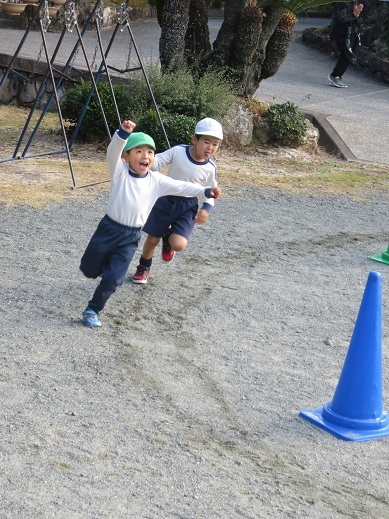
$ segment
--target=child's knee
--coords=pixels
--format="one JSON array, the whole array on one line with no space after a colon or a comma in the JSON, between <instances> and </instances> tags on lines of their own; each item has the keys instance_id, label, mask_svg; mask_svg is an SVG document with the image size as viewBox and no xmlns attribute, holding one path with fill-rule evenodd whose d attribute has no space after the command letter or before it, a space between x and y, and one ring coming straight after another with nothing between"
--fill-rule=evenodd
<instances>
[{"instance_id":1,"label":"child's knee","mask_svg":"<svg viewBox=\"0 0 389 519\"><path fill-rule=\"evenodd\" d=\"M84 275L84 276L88 278L95 279L99 276L99 273L94 270L88 269L87 266L86 266L81 263L79 268Z\"/></svg>"},{"instance_id":2,"label":"child's knee","mask_svg":"<svg viewBox=\"0 0 389 519\"><path fill-rule=\"evenodd\" d=\"M179 252L183 251L186 248L188 241L187 239L179 235L173 234L172 236L171 234L169 241L170 245L174 251Z\"/></svg>"}]
</instances>

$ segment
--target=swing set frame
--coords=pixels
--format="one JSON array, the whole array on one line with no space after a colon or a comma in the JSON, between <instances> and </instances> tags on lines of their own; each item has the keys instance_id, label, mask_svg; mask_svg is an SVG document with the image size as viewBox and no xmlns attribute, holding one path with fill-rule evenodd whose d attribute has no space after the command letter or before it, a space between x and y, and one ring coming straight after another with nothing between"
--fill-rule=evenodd
<instances>
[{"instance_id":1,"label":"swing set frame","mask_svg":"<svg viewBox=\"0 0 389 519\"><path fill-rule=\"evenodd\" d=\"M155 100L149 80L129 23L129 17L127 11L129 0L121 4L117 22L105 52L101 40L102 0L97 0L82 30L79 29L76 18L76 4L71 0L67 0L65 7L65 23L53 53L50 57L45 36L49 23L48 6L47 0L40 0L38 6L26 31L0 82L0 91L10 73L26 81L30 80L20 72L14 69L13 65L33 27L38 24L42 40L40 55L43 47L45 54L47 69L16 145L12 156L4 159L0 159L0 164L11 161L66 153L71 176L73 189L92 186L106 182L110 182L110 179L77 186L71 155L74 143L88 107L94 93L97 99L107 135L110 140L111 135L97 86L104 73L108 82L118 121L118 127L122 123L116 100L110 74L110 70L123 74L129 72L141 70L143 74L153 104L166 141L170 148L169 142L157 104ZM64 80L76 82L69 74L72 70L81 75L83 73L72 66L80 47L82 51L92 85L70 140L67 137L58 95L58 90ZM27 154L38 130L54 99L55 100L60 122L64 148L35 154ZM129 59L124 70L118 69L107 64L107 59L118 31L123 32L126 28L140 66L129 68ZM61 70L56 69L53 65L67 31L76 29L77 41L72 50L66 63ZM53 91L49 97L44 108L21 153L19 152L31 122L33 114L37 108L46 84L50 79L53 86ZM96 26L97 44L94 57L91 64L88 58L84 43L84 35L92 23ZM92 68L97 52L97 47L100 51L101 63L95 73ZM60 77L55 81L54 72Z\"/></svg>"}]
</instances>

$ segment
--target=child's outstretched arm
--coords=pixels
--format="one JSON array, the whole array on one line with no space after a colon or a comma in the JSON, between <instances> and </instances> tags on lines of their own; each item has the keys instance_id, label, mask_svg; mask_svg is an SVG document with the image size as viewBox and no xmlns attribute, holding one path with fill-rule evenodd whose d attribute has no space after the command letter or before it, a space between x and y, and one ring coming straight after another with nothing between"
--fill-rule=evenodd
<instances>
[{"instance_id":1,"label":"child's outstretched arm","mask_svg":"<svg viewBox=\"0 0 389 519\"><path fill-rule=\"evenodd\" d=\"M196 224L205 224L207 221L209 216L209 212L207 209L201 208L197 213L194 220ZM209 189L208 193L212 198L217 199L219 198L221 194L221 190L219 188L215 187L210 189Z\"/></svg>"},{"instance_id":2,"label":"child's outstretched arm","mask_svg":"<svg viewBox=\"0 0 389 519\"><path fill-rule=\"evenodd\" d=\"M215 200L219 199L221 194L221 190L217 187L213 187L211 188L206 188L205 193L206 197L209 198L214 198Z\"/></svg>"}]
</instances>

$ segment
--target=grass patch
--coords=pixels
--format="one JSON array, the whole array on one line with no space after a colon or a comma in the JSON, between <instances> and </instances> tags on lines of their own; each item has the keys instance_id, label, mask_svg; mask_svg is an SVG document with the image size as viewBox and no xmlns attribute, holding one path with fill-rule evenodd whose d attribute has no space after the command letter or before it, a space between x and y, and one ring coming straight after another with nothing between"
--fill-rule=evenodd
<instances>
[{"instance_id":1,"label":"grass patch","mask_svg":"<svg viewBox=\"0 0 389 519\"><path fill-rule=\"evenodd\" d=\"M289 150L291 156L276 155L272 156L265 155L269 150L257 150L250 148L235 150L222 148L216 157L219 185L230 197L239 192L239 186L248 186L258 189L273 189L316 196L327 195L346 196L361 200L389 194L389 166L362 162L346 162L324 153L317 155ZM76 143L71 155L75 178L77 186L102 182L93 186L74 189L68 161L66 153L35 158L21 159L0 163L0 203L7 207L22 205L40 208L71 199L83 200L97 195L102 192L107 193L110 186L105 154L107 142L96 144L92 143L86 144ZM29 111L18 107L0 106L0 123L2 127L2 143L0 159L12 157L21 132L25 124ZM47 113L29 151L31 154L63 149L64 145L57 113ZM33 128L40 114L36 112L30 127ZM23 150L24 142L19 151Z\"/></svg>"},{"instance_id":2,"label":"grass patch","mask_svg":"<svg viewBox=\"0 0 389 519\"><path fill-rule=\"evenodd\" d=\"M245 157L243 153L235 153L233 158L229 157L221 163L218 159L219 182L229 186L236 184L245 184L253 187L282 189L283 191L298 192L314 195L326 194L347 196L357 199L367 198L377 194L389 194L389 166L362 162L348 162L340 160L328 160L328 155L324 158L302 156L294 158L286 158L278 157L256 159Z\"/></svg>"},{"instance_id":3,"label":"grass patch","mask_svg":"<svg viewBox=\"0 0 389 519\"><path fill-rule=\"evenodd\" d=\"M77 186L99 182L103 183L80 189L74 189L68 162L59 160L44 160L25 159L0 164L1 168L0 187L0 203L8 208L20 205L39 208L48 206L54 203L61 203L69 199L81 199L95 196L98 192L109 190L109 182L104 182L108 179L107 166L103 163L73 161L73 165Z\"/></svg>"}]
</instances>

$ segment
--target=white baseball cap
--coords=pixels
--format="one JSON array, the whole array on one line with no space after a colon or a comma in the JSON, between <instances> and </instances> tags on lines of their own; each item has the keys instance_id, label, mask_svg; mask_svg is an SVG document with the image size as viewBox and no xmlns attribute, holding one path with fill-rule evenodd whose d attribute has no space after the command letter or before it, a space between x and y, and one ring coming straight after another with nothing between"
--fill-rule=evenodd
<instances>
[{"instance_id":1,"label":"white baseball cap","mask_svg":"<svg viewBox=\"0 0 389 519\"><path fill-rule=\"evenodd\" d=\"M198 122L195 128L195 135L204 135L214 137L218 139L223 140L223 132L222 127L220 123L214 119L210 118L204 118Z\"/></svg>"}]
</instances>

